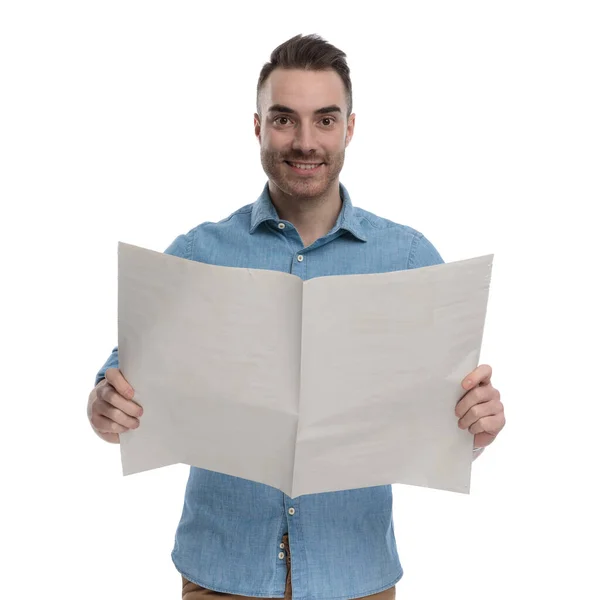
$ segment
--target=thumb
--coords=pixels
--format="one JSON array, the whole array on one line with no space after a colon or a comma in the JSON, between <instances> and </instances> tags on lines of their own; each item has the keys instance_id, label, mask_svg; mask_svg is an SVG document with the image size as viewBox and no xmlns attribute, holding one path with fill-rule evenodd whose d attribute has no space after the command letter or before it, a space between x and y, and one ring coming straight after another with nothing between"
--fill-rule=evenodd
<instances>
[{"instance_id":1,"label":"thumb","mask_svg":"<svg viewBox=\"0 0 600 600\"><path fill-rule=\"evenodd\" d=\"M127 399L132 400L134 396L134 391L121 372L118 368L110 368L106 370L105 377L106 381L115 388L116 391L122 396Z\"/></svg>"}]
</instances>

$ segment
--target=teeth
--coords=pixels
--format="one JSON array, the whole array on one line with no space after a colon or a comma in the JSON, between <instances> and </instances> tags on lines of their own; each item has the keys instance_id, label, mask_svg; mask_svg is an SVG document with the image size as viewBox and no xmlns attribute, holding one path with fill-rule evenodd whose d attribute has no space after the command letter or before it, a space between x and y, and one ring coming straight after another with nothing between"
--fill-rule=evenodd
<instances>
[{"instance_id":1,"label":"teeth","mask_svg":"<svg viewBox=\"0 0 600 600\"><path fill-rule=\"evenodd\" d=\"M304 164L290 163L293 166L302 170L308 170L313 169L319 166L319 164L315 164L309 165Z\"/></svg>"}]
</instances>

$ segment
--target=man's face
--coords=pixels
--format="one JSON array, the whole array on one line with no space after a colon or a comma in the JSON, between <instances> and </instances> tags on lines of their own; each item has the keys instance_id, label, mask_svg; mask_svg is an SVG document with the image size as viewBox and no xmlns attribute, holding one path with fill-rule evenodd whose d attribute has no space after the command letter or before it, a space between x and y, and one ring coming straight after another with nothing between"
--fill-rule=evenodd
<instances>
[{"instance_id":1,"label":"man's face","mask_svg":"<svg viewBox=\"0 0 600 600\"><path fill-rule=\"evenodd\" d=\"M355 114L346 119L347 107L344 85L339 75L334 70L324 71L289 70L277 68L270 74L259 96L260 115L254 114L255 133L260 143L262 166L269 179L286 194L301 198L311 198L323 195L336 182L344 163L345 149L352 138Z\"/></svg>"}]
</instances>

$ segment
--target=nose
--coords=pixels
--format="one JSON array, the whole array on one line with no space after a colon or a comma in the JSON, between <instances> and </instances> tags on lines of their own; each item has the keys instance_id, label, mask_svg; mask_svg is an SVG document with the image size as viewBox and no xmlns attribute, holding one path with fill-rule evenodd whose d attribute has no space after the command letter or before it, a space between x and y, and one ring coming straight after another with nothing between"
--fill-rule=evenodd
<instances>
[{"instance_id":1,"label":"nose","mask_svg":"<svg viewBox=\"0 0 600 600\"><path fill-rule=\"evenodd\" d=\"M315 153L317 144L316 143L315 133L311 127L302 124L297 127L295 135L293 140L292 147L295 150L303 153L304 154Z\"/></svg>"}]
</instances>

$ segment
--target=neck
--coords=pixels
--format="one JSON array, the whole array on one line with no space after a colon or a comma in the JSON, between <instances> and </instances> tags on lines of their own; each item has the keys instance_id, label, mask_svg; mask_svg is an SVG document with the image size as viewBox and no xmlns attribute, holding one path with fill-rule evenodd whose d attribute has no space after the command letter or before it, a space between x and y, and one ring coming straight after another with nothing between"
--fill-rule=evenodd
<instances>
[{"instance_id":1,"label":"neck","mask_svg":"<svg viewBox=\"0 0 600 600\"><path fill-rule=\"evenodd\" d=\"M300 236L305 247L309 246L318 239L324 236L332 229L336 222L342 207L342 201L339 189L339 180L336 179L322 195L308 198L291 195L286 193L269 181L269 194L280 218L293 224Z\"/></svg>"}]
</instances>

